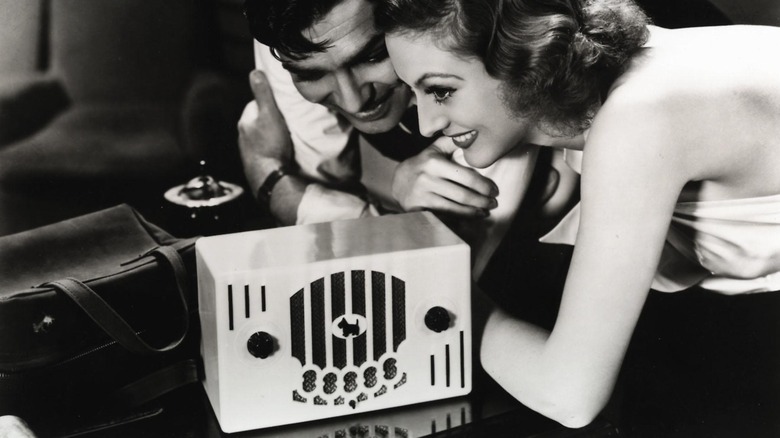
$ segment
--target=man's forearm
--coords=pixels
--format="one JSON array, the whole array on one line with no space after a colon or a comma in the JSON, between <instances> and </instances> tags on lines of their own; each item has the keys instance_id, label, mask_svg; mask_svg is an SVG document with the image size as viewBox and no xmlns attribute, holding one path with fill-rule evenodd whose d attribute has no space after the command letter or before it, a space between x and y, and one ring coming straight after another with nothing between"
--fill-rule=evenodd
<instances>
[{"instance_id":1,"label":"man's forearm","mask_svg":"<svg viewBox=\"0 0 780 438\"><path fill-rule=\"evenodd\" d=\"M270 197L269 208L270 211L280 225L295 225L297 221L297 212L308 184L300 176L289 174L281 178L274 188Z\"/></svg>"},{"instance_id":2,"label":"man's forearm","mask_svg":"<svg viewBox=\"0 0 780 438\"><path fill-rule=\"evenodd\" d=\"M294 174L285 174L272 188L267 207L272 215L280 225L295 225L297 218L297 211L308 183L302 178ZM244 148L242 155L244 170L248 183L256 198L260 188L272 172L283 167L283 163L279 160L263 156L255 150Z\"/></svg>"}]
</instances>

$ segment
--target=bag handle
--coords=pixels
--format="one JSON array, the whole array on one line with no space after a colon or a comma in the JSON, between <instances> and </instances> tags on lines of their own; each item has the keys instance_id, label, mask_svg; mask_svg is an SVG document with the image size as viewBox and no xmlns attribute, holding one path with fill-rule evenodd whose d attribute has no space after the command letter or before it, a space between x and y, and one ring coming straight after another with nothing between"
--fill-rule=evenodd
<instances>
[{"instance_id":1,"label":"bag handle","mask_svg":"<svg viewBox=\"0 0 780 438\"><path fill-rule=\"evenodd\" d=\"M130 408L142 405L180 387L200 381L199 365L196 359L191 358L177 362L151 373L116 390L105 403L110 406L121 408Z\"/></svg>"},{"instance_id":2,"label":"bag handle","mask_svg":"<svg viewBox=\"0 0 780 438\"><path fill-rule=\"evenodd\" d=\"M82 310L110 336L129 351L139 354L144 354L165 352L176 348L186 337L189 327L189 308L186 296L187 287L186 272L182 259L178 252L167 245L150 250L146 255L152 255L161 263L166 263L173 272L177 289L184 313L184 317L182 321L181 333L176 340L161 348L155 348L146 343L122 317L101 297L97 293L84 283L74 278L67 278L47 283L42 286L55 288L73 300Z\"/></svg>"}]
</instances>

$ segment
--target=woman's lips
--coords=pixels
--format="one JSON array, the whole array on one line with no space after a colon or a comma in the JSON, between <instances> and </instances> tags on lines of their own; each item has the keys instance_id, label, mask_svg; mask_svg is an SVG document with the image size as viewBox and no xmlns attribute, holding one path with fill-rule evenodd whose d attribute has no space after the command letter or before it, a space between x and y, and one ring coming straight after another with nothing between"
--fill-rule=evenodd
<instances>
[{"instance_id":1,"label":"woman's lips","mask_svg":"<svg viewBox=\"0 0 780 438\"><path fill-rule=\"evenodd\" d=\"M463 149L467 148L473 144L477 137L478 132L474 130L462 134L454 136L450 136L454 144L458 147Z\"/></svg>"}]
</instances>

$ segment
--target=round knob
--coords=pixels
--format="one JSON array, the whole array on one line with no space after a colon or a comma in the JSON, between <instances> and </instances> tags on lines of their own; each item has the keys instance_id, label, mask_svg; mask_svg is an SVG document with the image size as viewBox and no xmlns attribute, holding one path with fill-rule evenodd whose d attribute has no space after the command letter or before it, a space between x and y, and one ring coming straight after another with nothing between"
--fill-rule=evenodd
<instances>
[{"instance_id":1,"label":"round knob","mask_svg":"<svg viewBox=\"0 0 780 438\"><path fill-rule=\"evenodd\" d=\"M441 306L436 306L429 309L426 313L424 320L426 327L435 332L439 333L449 328L451 320L449 312Z\"/></svg>"},{"instance_id":2,"label":"round knob","mask_svg":"<svg viewBox=\"0 0 780 438\"><path fill-rule=\"evenodd\" d=\"M260 331L251 335L247 341L247 349L252 356L263 359L268 357L274 352L274 341L272 336L266 332Z\"/></svg>"}]
</instances>

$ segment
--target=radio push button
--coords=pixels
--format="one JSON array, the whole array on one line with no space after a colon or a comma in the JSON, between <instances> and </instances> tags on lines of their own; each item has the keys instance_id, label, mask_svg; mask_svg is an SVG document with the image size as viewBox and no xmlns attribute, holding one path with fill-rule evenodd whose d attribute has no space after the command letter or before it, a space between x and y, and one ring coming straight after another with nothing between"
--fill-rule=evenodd
<instances>
[{"instance_id":1,"label":"radio push button","mask_svg":"<svg viewBox=\"0 0 780 438\"><path fill-rule=\"evenodd\" d=\"M426 327L434 332L439 333L449 328L451 320L449 312L441 306L434 306L427 311L424 320Z\"/></svg>"},{"instance_id":2,"label":"radio push button","mask_svg":"<svg viewBox=\"0 0 780 438\"><path fill-rule=\"evenodd\" d=\"M274 351L274 341L272 336L268 332L259 331L251 335L247 341L247 349L251 355L257 358L264 359L268 358Z\"/></svg>"}]
</instances>

